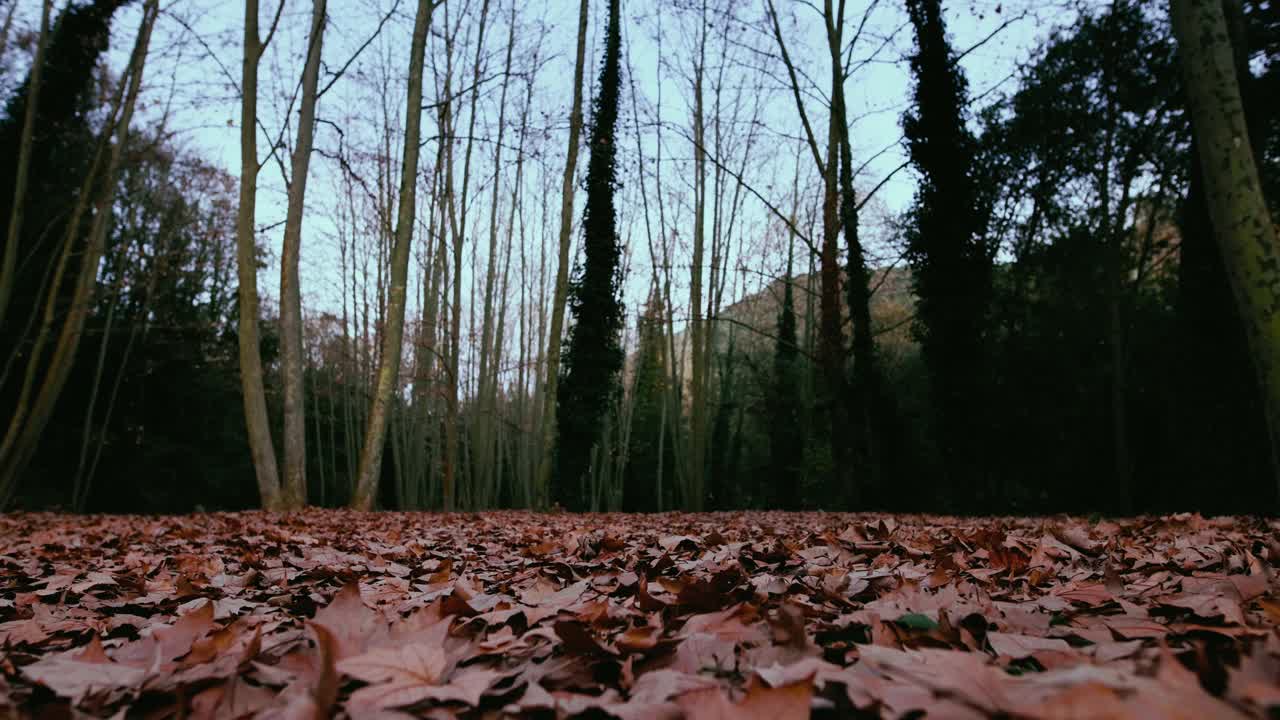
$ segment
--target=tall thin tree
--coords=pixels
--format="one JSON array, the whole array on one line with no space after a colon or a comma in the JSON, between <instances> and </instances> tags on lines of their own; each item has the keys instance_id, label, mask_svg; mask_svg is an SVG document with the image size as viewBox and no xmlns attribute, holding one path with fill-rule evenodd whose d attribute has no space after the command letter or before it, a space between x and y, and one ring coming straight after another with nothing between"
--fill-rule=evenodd
<instances>
[{"instance_id":1,"label":"tall thin tree","mask_svg":"<svg viewBox=\"0 0 1280 720\"><path fill-rule=\"evenodd\" d=\"M303 72L296 143L293 152L281 260L280 303L281 362L283 386L283 442L284 458L283 501L286 506L298 507L306 504L307 494L303 323L302 318L299 267L303 216L310 159L313 146L319 75L324 31L327 20L327 0L313 0L312 18L306 63Z\"/></svg>"},{"instance_id":2,"label":"tall thin tree","mask_svg":"<svg viewBox=\"0 0 1280 720\"><path fill-rule=\"evenodd\" d=\"M582 88L584 71L586 38L588 26L588 0L581 0L580 5L573 92L566 159L562 183L557 267L548 333L546 337L546 351L542 398L542 418L543 450L534 487L534 506L542 508L549 506L551 481L555 470L557 403L565 306L567 301L574 195L574 183L582 123Z\"/></svg>"},{"instance_id":3,"label":"tall thin tree","mask_svg":"<svg viewBox=\"0 0 1280 720\"><path fill-rule=\"evenodd\" d=\"M259 33L258 0L246 0L242 65L240 145L241 167L237 224L237 264L239 287L239 320L238 333L242 394L249 442L261 504L265 509L281 509L282 505L278 468L268 418L260 350L259 303L257 284L256 212L257 176L260 168L257 153L257 108L258 74L261 59L278 26L284 2L281 0L265 40Z\"/></svg>"},{"instance_id":4,"label":"tall thin tree","mask_svg":"<svg viewBox=\"0 0 1280 720\"><path fill-rule=\"evenodd\" d=\"M818 253L820 275L818 346L823 382L822 405L827 421L827 438L840 492L846 504L853 504L856 493L849 460L848 415L846 404L846 352L844 343L840 285L839 238L841 223L840 160L841 118L834 103L829 113L825 153L820 147L806 110L798 72L787 48L778 14L772 0L768 0L766 7L773 34L790 81L790 88L804 132L804 136L816 168L823 181L822 208L822 238ZM822 10L829 40L839 43L837 30L843 23L843 1L837 11L830 0L825 0ZM831 80L833 91L843 83L844 72L837 53L831 53Z\"/></svg>"},{"instance_id":5,"label":"tall thin tree","mask_svg":"<svg viewBox=\"0 0 1280 720\"><path fill-rule=\"evenodd\" d=\"M389 415L399 381L405 310L407 302L408 269L416 209L416 195L420 146L423 85L426 41L435 5L434 0L419 0L417 8L410 52L406 108L406 118L396 226L391 258L390 282L376 388L362 446L355 490L351 503L354 509L368 510L373 508L380 476Z\"/></svg>"},{"instance_id":6,"label":"tall thin tree","mask_svg":"<svg viewBox=\"0 0 1280 720\"><path fill-rule=\"evenodd\" d=\"M8 221L6 238L0 258L0 325L4 322L9 302L15 283L19 241L21 236L29 173L34 142L34 134L46 52L49 40L52 0L43 0L40 31L27 88L27 100L18 152L18 167L16 175L12 204ZM5 38L17 4L15 0L6 20Z\"/></svg>"},{"instance_id":7,"label":"tall thin tree","mask_svg":"<svg viewBox=\"0 0 1280 720\"><path fill-rule=\"evenodd\" d=\"M585 499L579 488L591 465L592 451L600 437L600 425L616 389L617 376L623 357L620 345L624 309L620 298L622 249L616 226L614 195L616 184L616 130L621 82L619 0L610 0L604 56L593 106L583 223L583 264L570 290L570 307L574 320L566 344L564 382L557 400L557 451L558 475L555 497L565 508L581 508Z\"/></svg>"},{"instance_id":8,"label":"tall thin tree","mask_svg":"<svg viewBox=\"0 0 1280 720\"><path fill-rule=\"evenodd\" d=\"M978 508L982 487L982 446L987 437L981 428L985 318L991 294L992 254L986 243L986 221L975 174L976 141L965 125L966 82L948 40L939 0L907 0L907 10L916 35L917 52L910 59L915 82L914 107L904 116L903 125L912 162L921 177L907 235L908 253L918 300L917 330L930 380L943 468L944 493L956 507Z\"/></svg>"}]
</instances>

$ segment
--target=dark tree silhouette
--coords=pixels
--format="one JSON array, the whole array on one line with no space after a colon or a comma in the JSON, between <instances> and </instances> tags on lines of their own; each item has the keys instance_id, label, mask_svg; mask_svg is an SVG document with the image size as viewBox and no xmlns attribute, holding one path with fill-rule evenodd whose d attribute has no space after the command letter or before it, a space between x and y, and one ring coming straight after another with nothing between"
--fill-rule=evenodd
<instances>
[{"instance_id":1,"label":"dark tree silhouette","mask_svg":"<svg viewBox=\"0 0 1280 720\"><path fill-rule=\"evenodd\" d=\"M670 487L667 477L674 467L675 459L671 443L666 441L666 427L672 420L665 417L668 371L663 330L664 309L661 294L654 286L645 310L638 319L638 337L631 402L632 421L622 502L623 511L648 512L660 509L658 502L659 494Z\"/></svg>"},{"instance_id":2,"label":"dark tree silhouette","mask_svg":"<svg viewBox=\"0 0 1280 720\"><path fill-rule=\"evenodd\" d=\"M799 509L799 492L804 456L804 439L801 423L800 355L799 355L792 272L793 246L788 248L788 263L778 323L774 354L773 385L769 394L770 417L773 424L773 431L769 436L771 479L763 494L769 506L784 509Z\"/></svg>"},{"instance_id":3,"label":"dark tree silhouette","mask_svg":"<svg viewBox=\"0 0 1280 720\"><path fill-rule=\"evenodd\" d=\"M622 323L620 244L615 225L616 150L615 133L619 101L621 48L618 0L610 0L603 64L594 101L583 225L583 263L576 269L569 295L569 307L573 320L565 346L563 377L557 402L557 475L552 496L565 508L579 508L588 495L580 487L591 466L591 454L599 437L601 420L614 391L623 357L619 339Z\"/></svg>"},{"instance_id":4,"label":"dark tree silhouette","mask_svg":"<svg viewBox=\"0 0 1280 720\"><path fill-rule=\"evenodd\" d=\"M939 0L906 0L918 50L910 59L915 82L914 107L904 115L903 124L912 160L920 179L908 239L908 255L919 300L917 328L936 413L936 431L943 467L944 494L958 507L976 508L981 498L982 445L987 441L979 410L983 397L985 319L991 293L992 255L985 240L986 216L975 175L977 143L965 124L966 83L947 38Z\"/></svg>"}]
</instances>

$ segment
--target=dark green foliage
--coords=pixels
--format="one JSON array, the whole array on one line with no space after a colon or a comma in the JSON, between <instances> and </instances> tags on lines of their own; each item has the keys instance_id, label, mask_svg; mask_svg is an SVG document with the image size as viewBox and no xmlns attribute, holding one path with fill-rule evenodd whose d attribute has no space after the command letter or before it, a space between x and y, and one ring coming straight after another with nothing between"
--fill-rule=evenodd
<instances>
[{"instance_id":1,"label":"dark green foliage","mask_svg":"<svg viewBox=\"0 0 1280 720\"><path fill-rule=\"evenodd\" d=\"M800 419L801 411L800 373L802 360L799 353L792 276L792 247L789 251L786 283L784 284L782 305L779 312L777 338L775 342L773 370L769 407L769 414L774 431L769 438L770 460L770 476L767 481L765 498L770 506L785 509L799 509L800 496L795 490L800 484L805 445Z\"/></svg>"},{"instance_id":2,"label":"dark green foliage","mask_svg":"<svg viewBox=\"0 0 1280 720\"><path fill-rule=\"evenodd\" d=\"M911 158L920 180L907 238L907 257L913 271L917 297L917 328L938 418L936 429L943 458L942 492L958 506L977 508L984 494L984 457L990 452L986 418L980 406L986 387L985 333L991 290L992 250L986 238L987 211L977 175L978 144L965 125L966 83L947 39L939 0L906 0L918 50L910 59L915 85L912 109L904 116L903 125Z\"/></svg>"},{"instance_id":3,"label":"dark green foliage","mask_svg":"<svg viewBox=\"0 0 1280 720\"><path fill-rule=\"evenodd\" d=\"M719 379L718 394L715 401L715 413L712 420L710 468L706 481L706 493L704 509L713 510L728 508L740 482L739 471L741 456L741 429L743 414L743 404L735 389L741 356L735 350L736 328L730 327L728 331L728 345L726 351L715 356Z\"/></svg>"},{"instance_id":4,"label":"dark green foliage","mask_svg":"<svg viewBox=\"0 0 1280 720\"><path fill-rule=\"evenodd\" d=\"M611 0L603 61L593 105L583 224L583 262L575 271L569 294L569 308L572 319L563 357L562 377L557 400L557 469L552 496L565 508L581 508L585 497L581 482L590 470L592 450L599 438L601 421L614 388L623 357L619 339L624 311L620 298L621 274L621 247L615 225L616 150L615 131L619 104L621 47L618 0Z\"/></svg>"},{"instance_id":5,"label":"dark green foliage","mask_svg":"<svg viewBox=\"0 0 1280 720\"><path fill-rule=\"evenodd\" d=\"M78 476L87 488L87 509L112 511L186 511L197 505L226 508L251 507L257 500L252 485L241 481L252 473L245 452L236 355L234 261L234 186L230 178L193 158L179 156L150 137L139 136L127 153L93 312L86 324L82 351L27 477L47 478L46 482L24 484L19 490L19 506L69 505L72 485ZM98 356L103 357L103 373L95 389ZM95 395L94 411L86 428L86 414Z\"/></svg>"},{"instance_id":6,"label":"dark green foliage","mask_svg":"<svg viewBox=\"0 0 1280 720\"><path fill-rule=\"evenodd\" d=\"M663 331L664 314L660 294L654 289L638 324L638 340L632 389L631 430L626 471L623 488L622 507L623 511L648 512L659 510L659 493L671 493L673 472L676 460L669 436L672 419L665 416L668 370ZM665 500L662 507L672 507Z\"/></svg>"},{"instance_id":7,"label":"dark green foliage","mask_svg":"<svg viewBox=\"0 0 1280 720\"><path fill-rule=\"evenodd\" d=\"M1122 1L1080 19L1076 26L1052 38L1027 70L1018 93L987 115L987 164L1002 181L1001 194L1022 201L1029 210L1012 223L997 219L1013 259L997 273L995 310L990 325L995 352L992 406L1001 445L997 467L1003 495L1022 509L1120 511L1201 508L1210 512L1270 507L1269 459L1253 376L1221 262L1205 218L1190 211L1196 191L1187 171L1194 156L1173 46L1162 8ZM1117 422L1128 439L1128 472L1117 478ZM1232 492L1205 494L1205 479L1232 477ZM1122 414L1116 413L1116 382Z\"/></svg>"},{"instance_id":8,"label":"dark green foliage","mask_svg":"<svg viewBox=\"0 0 1280 720\"><path fill-rule=\"evenodd\" d=\"M57 197L57 206L44 193L58 191L76 194L87 154L85 150L89 135L88 115L95 109L94 71L108 44L112 17L129 0L98 0L88 3L72 3L53 24L44 67L35 129L29 194L35 205L27 209L28 222L42 230L50 215L68 201L64 196ZM14 150L0 155L0 212L7 222L12 203L19 142L29 98L29 78L6 103L0 122L0 147Z\"/></svg>"},{"instance_id":9,"label":"dark green foliage","mask_svg":"<svg viewBox=\"0 0 1280 720\"><path fill-rule=\"evenodd\" d=\"M875 347L870 309L871 277L859 233L858 201L853 182L853 162L850 142L842 142L840 164L841 199L840 204L841 224L846 246L846 265L845 292L852 328L852 369L846 386L853 448L853 470L858 476L853 480L862 506L880 493L888 427L892 421L892 415L883 393L883 378Z\"/></svg>"},{"instance_id":10,"label":"dark green foliage","mask_svg":"<svg viewBox=\"0 0 1280 720\"><path fill-rule=\"evenodd\" d=\"M71 3L54 22L46 54L36 118L22 234L18 241L18 263L14 292L0 334L0 362L7 361L10 348L19 348L22 364L34 338L35 324L27 321L39 307L65 232L66 220L78 198L97 140L89 118L98 109L95 70L108 45L112 17L128 0L96 0L90 3ZM29 79L23 82L5 105L0 124L0 227L7 227L12 209L20 142L29 96ZM0 388L0 415L7 418L17 395L16 382ZM65 273L73 278L77 268L74 254ZM7 232L0 231L0 255L8 241ZM65 283L59 297L65 299L71 284Z\"/></svg>"},{"instance_id":11,"label":"dark green foliage","mask_svg":"<svg viewBox=\"0 0 1280 720\"><path fill-rule=\"evenodd\" d=\"M1168 309L1173 288L1168 281L1170 210L1187 151L1186 121L1180 110L1172 43L1162 19L1141 4L1120 2L1081 18L1075 27L1051 38L1024 75L1019 91L986 114L986 167L1003 197L1003 213L993 222L1013 256L996 277L996 300L989 330L993 346L995 436L1001 439L999 492L1024 507L1131 511L1135 503L1168 502L1169 437L1167 418L1178 390L1169 384L1171 327ZM1164 476L1154 494L1142 493L1151 478Z\"/></svg>"}]
</instances>

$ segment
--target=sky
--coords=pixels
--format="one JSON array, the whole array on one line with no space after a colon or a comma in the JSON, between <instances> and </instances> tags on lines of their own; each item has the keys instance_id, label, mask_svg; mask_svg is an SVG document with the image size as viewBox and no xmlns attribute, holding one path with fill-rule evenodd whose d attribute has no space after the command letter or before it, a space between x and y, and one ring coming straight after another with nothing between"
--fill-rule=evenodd
<instances>
[{"instance_id":1,"label":"sky","mask_svg":"<svg viewBox=\"0 0 1280 720\"><path fill-rule=\"evenodd\" d=\"M342 148L372 174L383 121L401 126L408 45L415 6L413 0L330 0L321 85L355 56L319 104L318 154L312 161L303 244L302 277L306 311L338 310L342 295L337 246L343 202L341 173L332 158ZM670 229L679 237L676 262L687 267L690 208L690 58L698 27L691 0L623 0L624 49L634 100L624 92L622 124L630 135L621 146L619 232L631 247L627 299L632 308L641 305L652 265L648 249L661 199ZM165 127L179 146L236 176L239 171L239 82L243 4L221 0L168 0L155 33L139 123ZM764 18L764 0L730 0L731 22L714 16L707 33L729 39L708 56L708 77L724 66L724 164L741 170L747 185L780 209L793 206L792 188L800 187L801 209L821 192L810 157L803 152L795 103L775 60L776 46ZM879 244L878 262L893 261L882 222L910 206L916 185L901 140L901 117L911 95L907 61L914 40L900 0L848 1L846 38L867 18L851 56L859 68L846 82L860 193L877 187L863 234ZM522 189L526 202L515 232L532 266L536 244L553 242L558 219L559 178L563 167L578 3L573 0L516 0L515 69L524 73L538 58ZM1066 3L1029 0L951 0L943 4L952 43L962 58L975 108L1014 88L1018 68L1051 31L1073 19ZM280 27L261 66L259 153L264 157L256 218L267 247L277 254L285 208L287 150L272 158L267 151L277 136L292 142L287 100L298 83L312 4L286 0ZM481 268L487 256L488 199L494 177L492 161L501 72L513 0L490 0L491 21L483 56L488 64L481 89L469 248ZM742 201L732 212L734 239L728 264L742 271L726 291L726 302L760 288L780 272L780 225L754 193L741 191ZM817 4L804 0L775 0L790 53L806 82L805 107L820 137L825 126L826 48ZM508 88L501 198L512 193L517 120L524 93L523 75ZM117 16L108 63L115 69L124 65L140 15L140 1ZM602 43L605 2L593 0L588 56L588 99ZM449 0L432 19L436 31L463 12L475 15L482 0ZM431 43L426 96L431 103L442 56L438 31ZM273 264L259 275L263 296L274 298L279 268ZM31 27L39 2L22 0L17 25ZM421 177L430 182L435 145L423 145ZM659 130L662 134L662 195L655 182ZM262 24L266 27L277 4L262 0ZM435 137L434 116L424 112L424 137ZM424 192L419 193L420 228L425 226ZM737 103L738 124L729 124L732 103ZM10 72L3 89L9 90L18 74ZM398 140L390 155L399 163ZM468 269L463 287L473 289ZM474 32L474 16L463 32Z\"/></svg>"}]
</instances>

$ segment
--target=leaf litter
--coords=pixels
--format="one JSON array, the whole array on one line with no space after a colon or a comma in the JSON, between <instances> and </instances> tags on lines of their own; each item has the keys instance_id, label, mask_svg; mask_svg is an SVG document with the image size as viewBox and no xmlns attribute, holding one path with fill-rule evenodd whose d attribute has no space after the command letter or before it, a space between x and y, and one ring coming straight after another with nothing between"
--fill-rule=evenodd
<instances>
[{"instance_id":1,"label":"leaf litter","mask_svg":"<svg viewBox=\"0 0 1280 720\"><path fill-rule=\"evenodd\" d=\"M15 514L0 516L0 717L288 718L538 717L692 718L915 717L969 718L1225 718L1274 716L1280 709L1280 524L1273 520L1182 515L1093 522L1078 518L973 518L758 512L641 515L360 513L313 509L289 514L241 513L146 517Z\"/></svg>"}]
</instances>

